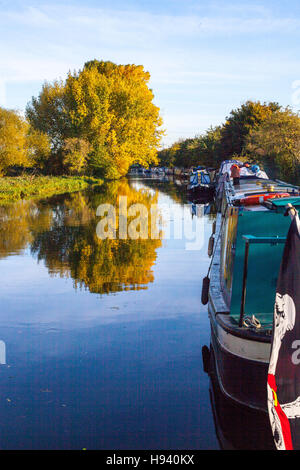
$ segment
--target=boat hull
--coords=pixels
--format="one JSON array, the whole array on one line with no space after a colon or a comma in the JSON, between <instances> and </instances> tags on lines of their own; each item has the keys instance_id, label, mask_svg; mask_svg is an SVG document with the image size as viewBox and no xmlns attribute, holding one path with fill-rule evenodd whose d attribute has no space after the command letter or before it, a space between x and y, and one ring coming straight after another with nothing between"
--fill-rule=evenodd
<instances>
[{"instance_id":1,"label":"boat hull","mask_svg":"<svg viewBox=\"0 0 300 470\"><path fill-rule=\"evenodd\" d=\"M213 348L216 361L216 371L220 387L225 394L227 396L238 403L255 409L267 412L267 379L270 351L270 343L258 340L243 337L239 337L236 331L230 332L216 317L215 313L210 310L211 336L211 343Z\"/></svg>"},{"instance_id":2,"label":"boat hull","mask_svg":"<svg viewBox=\"0 0 300 470\"><path fill-rule=\"evenodd\" d=\"M208 297L208 311L211 328L211 342L215 353L217 374L220 386L226 395L240 404L267 412L267 377L271 346L271 329L247 327L245 326L239 327L239 322L230 315L230 300L226 296L220 268L222 260L222 247L220 234L222 227L222 217L219 213L216 220L216 231L215 235L216 243L211 267Z\"/></svg>"},{"instance_id":3,"label":"boat hull","mask_svg":"<svg viewBox=\"0 0 300 470\"><path fill-rule=\"evenodd\" d=\"M204 345L205 352L203 360L204 371L210 376L210 397L217 436L222 450L275 450L275 446L268 414L263 411L257 410L240 404L228 397L223 391L220 386L218 376L216 369L216 361L213 347L211 343L210 348Z\"/></svg>"},{"instance_id":4,"label":"boat hull","mask_svg":"<svg viewBox=\"0 0 300 470\"><path fill-rule=\"evenodd\" d=\"M203 200L204 199L209 201L213 199L214 195L214 191L212 187L208 187L199 185L192 187L188 187L187 190L189 197L195 199L199 199Z\"/></svg>"}]
</instances>

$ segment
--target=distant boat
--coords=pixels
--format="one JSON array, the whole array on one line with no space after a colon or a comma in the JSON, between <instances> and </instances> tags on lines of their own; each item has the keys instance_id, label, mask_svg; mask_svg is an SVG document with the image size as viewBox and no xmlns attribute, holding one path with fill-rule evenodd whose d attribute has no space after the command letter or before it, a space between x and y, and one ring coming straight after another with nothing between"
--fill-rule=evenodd
<instances>
[{"instance_id":1,"label":"distant boat","mask_svg":"<svg viewBox=\"0 0 300 470\"><path fill-rule=\"evenodd\" d=\"M191 174L189 183L187 189L189 196L194 199L200 198L204 198L208 199L213 197L214 191L214 186L209 173L203 166L201 169L194 169Z\"/></svg>"}]
</instances>

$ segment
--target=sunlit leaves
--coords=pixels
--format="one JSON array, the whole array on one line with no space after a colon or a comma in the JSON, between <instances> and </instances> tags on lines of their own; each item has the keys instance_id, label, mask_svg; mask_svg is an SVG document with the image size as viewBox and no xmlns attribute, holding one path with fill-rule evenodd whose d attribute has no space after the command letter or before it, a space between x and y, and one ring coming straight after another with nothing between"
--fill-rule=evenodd
<instances>
[{"instance_id":1,"label":"sunlit leaves","mask_svg":"<svg viewBox=\"0 0 300 470\"><path fill-rule=\"evenodd\" d=\"M0 108L0 174L4 172L9 166L26 164L28 162L26 150L26 137L28 129L28 126L26 122L17 112Z\"/></svg>"},{"instance_id":2,"label":"sunlit leaves","mask_svg":"<svg viewBox=\"0 0 300 470\"><path fill-rule=\"evenodd\" d=\"M61 171L73 171L78 161L78 152L67 152L67 157L62 153L70 139L77 139L87 142L90 146L88 155L84 156L87 169L104 176L114 179L126 174L133 163L139 163L146 166L153 163L157 163L157 152L163 132L161 129L162 121L159 114L159 108L153 104L154 95L148 85L150 75L142 66L130 65L117 65L110 62L100 62L95 60L86 63L83 69L77 72L69 73L65 82L56 82L52 85L45 84L38 98L33 98L27 109L27 116L32 126L48 135L51 140L53 160L57 159L61 161ZM59 164L55 163L54 168L58 168ZM72 165L72 154L75 158Z\"/></svg>"},{"instance_id":3,"label":"sunlit leaves","mask_svg":"<svg viewBox=\"0 0 300 470\"><path fill-rule=\"evenodd\" d=\"M263 121L257 129L248 137L246 150L258 161L261 161L279 172L279 176L285 178L291 178L296 182L298 176L300 161L300 117L298 113L294 113L288 108L275 112Z\"/></svg>"},{"instance_id":4,"label":"sunlit leaves","mask_svg":"<svg viewBox=\"0 0 300 470\"><path fill-rule=\"evenodd\" d=\"M222 160L232 157L234 155L241 155L244 151L247 137L266 119L272 115L272 113L280 109L280 106L276 103L263 103L251 101L248 101L239 108L232 110L230 114L227 118L226 123L222 126L221 131L219 150L219 159Z\"/></svg>"}]
</instances>

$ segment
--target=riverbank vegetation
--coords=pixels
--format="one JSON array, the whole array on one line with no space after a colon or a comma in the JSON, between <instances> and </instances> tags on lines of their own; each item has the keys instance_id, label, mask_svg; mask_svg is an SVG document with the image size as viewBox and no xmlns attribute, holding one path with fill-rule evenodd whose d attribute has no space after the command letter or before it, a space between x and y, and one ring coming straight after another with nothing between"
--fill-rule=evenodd
<instances>
[{"instance_id":1,"label":"riverbank vegetation","mask_svg":"<svg viewBox=\"0 0 300 470\"><path fill-rule=\"evenodd\" d=\"M126 175L132 164L138 164L145 167L156 165L185 168L201 165L217 168L222 160L234 158L260 163L272 176L296 182L300 181L300 118L298 114L273 102L247 101L238 108L231 111L224 124L210 128L204 133L193 138L179 140L169 147L159 151L163 131L159 108L153 103L154 95L149 86L150 75L142 66L130 65L119 65L109 62L94 60L84 64L82 70L69 72L66 79L44 84L38 97L33 97L27 106L25 117L15 111L0 108L0 177L16 176L30 173L37 176L28 179L24 176L16 180L2 181L0 188L2 199L6 199L9 192L15 199L19 193L27 195L58 191L63 192L65 187L80 185L78 180L56 180L42 179L51 176L61 176L109 179L118 179ZM82 185L88 184L83 179Z\"/></svg>"},{"instance_id":2,"label":"riverbank vegetation","mask_svg":"<svg viewBox=\"0 0 300 470\"><path fill-rule=\"evenodd\" d=\"M82 70L68 73L67 79L44 84L38 97L33 97L26 109L25 118L15 111L0 108L0 172L2 176L9 174L11 167L20 166L34 169L44 175L81 175L112 179L117 179L127 174L128 170L133 163L145 166L158 163L157 152L163 132L161 128L162 122L159 113L159 108L153 104L154 95L149 86L150 75L142 66L130 65L117 65L111 62L93 60L85 64Z\"/></svg>"},{"instance_id":3,"label":"riverbank vegetation","mask_svg":"<svg viewBox=\"0 0 300 470\"><path fill-rule=\"evenodd\" d=\"M161 165L186 168L201 165L212 167L218 167L221 161L233 158L258 163L262 166L274 177L286 179L295 183L300 183L300 116L289 108L283 108L277 103L265 103L248 101L239 108L231 111L224 124L207 130L204 134L175 142L171 147L161 150L159 154Z\"/></svg>"},{"instance_id":4,"label":"riverbank vegetation","mask_svg":"<svg viewBox=\"0 0 300 470\"><path fill-rule=\"evenodd\" d=\"M22 176L0 178L0 204L15 201L19 199L48 197L53 195L82 190L95 185L100 186L103 182L103 180L91 177L65 176L44 176L24 175Z\"/></svg>"}]
</instances>

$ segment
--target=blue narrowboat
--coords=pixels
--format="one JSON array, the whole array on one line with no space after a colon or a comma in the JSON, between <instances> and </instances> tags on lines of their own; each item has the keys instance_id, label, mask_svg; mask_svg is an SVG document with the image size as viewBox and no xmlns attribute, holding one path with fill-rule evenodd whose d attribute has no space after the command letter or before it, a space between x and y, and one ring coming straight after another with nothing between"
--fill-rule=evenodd
<instances>
[{"instance_id":1,"label":"blue narrowboat","mask_svg":"<svg viewBox=\"0 0 300 470\"><path fill-rule=\"evenodd\" d=\"M199 167L195 169L194 168L190 176L190 181L187 187L188 194L193 200L200 199L204 199L202 198L208 199L213 198L214 192L214 186L211 174L203 167Z\"/></svg>"}]
</instances>

